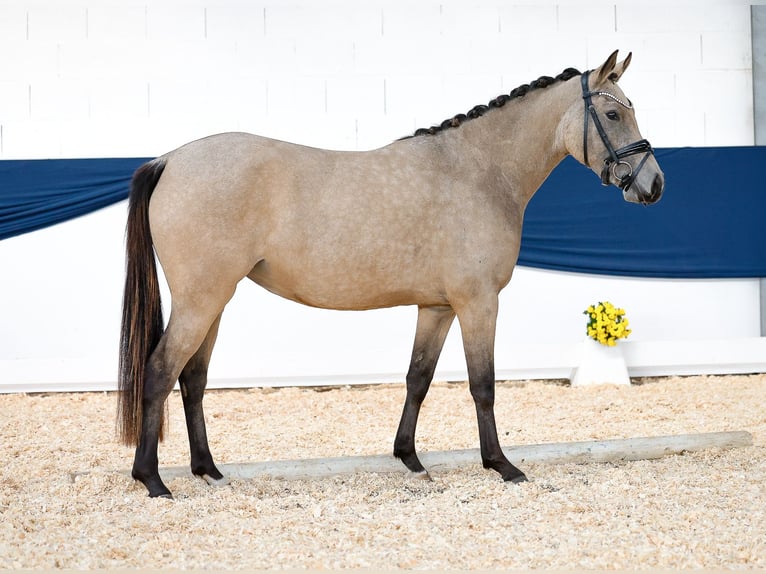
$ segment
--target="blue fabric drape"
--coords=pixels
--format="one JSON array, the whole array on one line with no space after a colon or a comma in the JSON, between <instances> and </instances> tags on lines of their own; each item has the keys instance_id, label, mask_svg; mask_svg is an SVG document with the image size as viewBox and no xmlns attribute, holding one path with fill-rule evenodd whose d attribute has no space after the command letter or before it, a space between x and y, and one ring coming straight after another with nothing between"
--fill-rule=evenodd
<instances>
[{"instance_id":1,"label":"blue fabric drape","mask_svg":"<svg viewBox=\"0 0 766 574\"><path fill-rule=\"evenodd\" d=\"M665 194L658 204L646 207L624 202L617 187L602 187L597 176L569 157L552 174L532 199L526 211L519 265L564 271L645 277L692 278L766 277L766 187L760 179L759 168L766 165L766 147L660 148L655 153L666 178ZM147 158L0 161L0 240L73 218L126 199L131 175Z\"/></svg>"},{"instance_id":2,"label":"blue fabric drape","mask_svg":"<svg viewBox=\"0 0 766 574\"><path fill-rule=\"evenodd\" d=\"M519 263L532 267L588 273L645 277L692 278L766 277L766 187L760 177L761 166L766 165L766 147L669 148L656 150L657 160L665 175L665 193L657 204L645 207L623 201L620 190L614 187L602 187L595 174L569 157L552 173L530 202L526 212Z\"/></svg>"},{"instance_id":3,"label":"blue fabric drape","mask_svg":"<svg viewBox=\"0 0 766 574\"><path fill-rule=\"evenodd\" d=\"M132 172L147 159L134 158L104 159L8 160L0 161L0 240L36 230L89 213L127 198Z\"/></svg>"}]
</instances>

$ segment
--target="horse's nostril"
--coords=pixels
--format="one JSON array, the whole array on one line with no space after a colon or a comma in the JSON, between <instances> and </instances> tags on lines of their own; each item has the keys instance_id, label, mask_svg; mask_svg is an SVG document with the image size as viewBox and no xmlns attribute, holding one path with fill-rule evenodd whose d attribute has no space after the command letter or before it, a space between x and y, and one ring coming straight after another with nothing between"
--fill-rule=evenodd
<instances>
[{"instance_id":1,"label":"horse's nostril","mask_svg":"<svg viewBox=\"0 0 766 574\"><path fill-rule=\"evenodd\" d=\"M657 174L654 179L652 183L651 190L651 197L658 199L662 193L664 186L664 181L661 175Z\"/></svg>"}]
</instances>

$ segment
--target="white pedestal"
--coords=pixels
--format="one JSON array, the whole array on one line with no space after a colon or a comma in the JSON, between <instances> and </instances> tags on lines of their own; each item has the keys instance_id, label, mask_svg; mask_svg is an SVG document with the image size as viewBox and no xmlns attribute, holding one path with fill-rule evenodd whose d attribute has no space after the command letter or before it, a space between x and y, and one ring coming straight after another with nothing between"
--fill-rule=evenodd
<instances>
[{"instance_id":1,"label":"white pedestal","mask_svg":"<svg viewBox=\"0 0 766 574\"><path fill-rule=\"evenodd\" d=\"M582 343L580 363L573 371L570 377L571 386L581 386L599 384L631 384L627 368L619 343L613 347L603 345L589 338Z\"/></svg>"}]
</instances>

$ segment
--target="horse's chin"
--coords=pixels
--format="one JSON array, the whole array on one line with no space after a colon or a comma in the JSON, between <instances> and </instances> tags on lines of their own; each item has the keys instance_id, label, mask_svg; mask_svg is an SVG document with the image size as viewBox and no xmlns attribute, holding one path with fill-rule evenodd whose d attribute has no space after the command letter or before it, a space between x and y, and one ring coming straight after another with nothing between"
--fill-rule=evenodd
<instances>
[{"instance_id":1,"label":"horse's chin","mask_svg":"<svg viewBox=\"0 0 766 574\"><path fill-rule=\"evenodd\" d=\"M642 201L638 191L635 189L635 185L628 189L623 191L623 197L626 202L641 204L646 203Z\"/></svg>"},{"instance_id":2,"label":"horse's chin","mask_svg":"<svg viewBox=\"0 0 766 574\"><path fill-rule=\"evenodd\" d=\"M645 205L650 205L659 201L662 196L664 186L652 185L649 190L644 190L641 186L635 183L628 188L629 189L623 191L623 197L627 202Z\"/></svg>"}]
</instances>

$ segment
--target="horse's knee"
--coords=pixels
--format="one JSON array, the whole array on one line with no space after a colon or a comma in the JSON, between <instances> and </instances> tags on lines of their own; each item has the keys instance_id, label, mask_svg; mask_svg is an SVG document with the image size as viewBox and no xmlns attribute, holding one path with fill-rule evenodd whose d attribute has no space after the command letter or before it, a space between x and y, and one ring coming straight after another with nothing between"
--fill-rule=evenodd
<instances>
[{"instance_id":1,"label":"horse's knee","mask_svg":"<svg viewBox=\"0 0 766 574\"><path fill-rule=\"evenodd\" d=\"M421 355L414 357L410 364L406 378L406 386L408 394L411 398L420 403L424 400L433 378L435 361Z\"/></svg>"},{"instance_id":2,"label":"horse's knee","mask_svg":"<svg viewBox=\"0 0 766 574\"><path fill-rule=\"evenodd\" d=\"M477 407L482 409L493 408L495 400L495 381L492 379L484 378L477 382L471 382L469 386L471 395Z\"/></svg>"},{"instance_id":3,"label":"horse's knee","mask_svg":"<svg viewBox=\"0 0 766 574\"><path fill-rule=\"evenodd\" d=\"M406 379L406 385L408 397L409 398L419 404L421 404L424 400L430 387L431 379L423 374L415 374L411 375L408 375Z\"/></svg>"}]
</instances>

